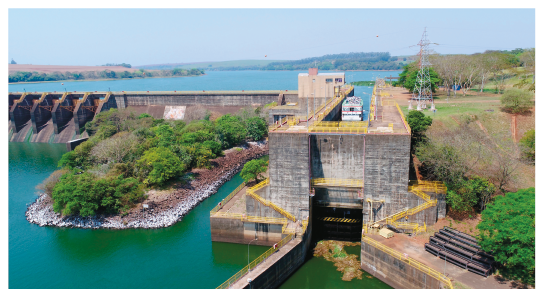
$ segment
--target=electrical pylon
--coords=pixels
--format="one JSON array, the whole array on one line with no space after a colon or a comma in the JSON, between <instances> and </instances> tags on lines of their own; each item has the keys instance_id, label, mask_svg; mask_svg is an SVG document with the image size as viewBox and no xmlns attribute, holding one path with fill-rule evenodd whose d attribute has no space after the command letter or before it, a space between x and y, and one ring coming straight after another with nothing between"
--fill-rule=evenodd
<instances>
[{"instance_id":1,"label":"electrical pylon","mask_svg":"<svg viewBox=\"0 0 543 297\"><path fill-rule=\"evenodd\" d=\"M411 102L410 103L409 109L413 109L411 103L415 99L417 103L417 110L422 111L420 110L426 109L426 104L429 103L431 104L431 109L434 110L435 106L433 101L431 85L431 80L429 71L431 64L429 60L429 55L430 51L429 47L430 43L427 37L426 28L425 28L421 39L417 46L420 46L419 57L419 68Z\"/></svg>"}]
</instances>

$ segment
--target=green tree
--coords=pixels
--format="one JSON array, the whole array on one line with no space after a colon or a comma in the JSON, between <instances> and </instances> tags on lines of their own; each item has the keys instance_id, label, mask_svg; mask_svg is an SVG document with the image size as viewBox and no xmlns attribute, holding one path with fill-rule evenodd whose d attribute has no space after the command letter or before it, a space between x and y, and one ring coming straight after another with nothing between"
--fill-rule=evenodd
<instances>
[{"instance_id":1,"label":"green tree","mask_svg":"<svg viewBox=\"0 0 543 297\"><path fill-rule=\"evenodd\" d=\"M152 116L147 113L143 113L139 115L138 118L140 119L150 117L152 118Z\"/></svg>"},{"instance_id":2,"label":"green tree","mask_svg":"<svg viewBox=\"0 0 543 297\"><path fill-rule=\"evenodd\" d=\"M77 175L73 173L69 173L61 177L59 181L55 186L52 193L53 205L53 210L64 215L94 216L100 206L101 199L93 194L95 177L87 172Z\"/></svg>"},{"instance_id":3,"label":"green tree","mask_svg":"<svg viewBox=\"0 0 543 297\"><path fill-rule=\"evenodd\" d=\"M526 160L533 161L531 162L535 161L535 129L529 129L520 140L521 148L522 148L523 156Z\"/></svg>"},{"instance_id":4,"label":"green tree","mask_svg":"<svg viewBox=\"0 0 543 297\"><path fill-rule=\"evenodd\" d=\"M246 138L247 134L246 128L240 118L227 114L220 117L216 120L216 130L218 137L221 142L223 148L226 149L230 148L239 143Z\"/></svg>"},{"instance_id":5,"label":"green tree","mask_svg":"<svg viewBox=\"0 0 543 297\"><path fill-rule=\"evenodd\" d=\"M408 114L406 119L411 129L412 139L412 149L414 150L420 143L425 141L425 136L424 132L430 127L432 123L432 118L429 116L425 116L421 111L412 110Z\"/></svg>"},{"instance_id":6,"label":"green tree","mask_svg":"<svg viewBox=\"0 0 543 297\"><path fill-rule=\"evenodd\" d=\"M479 244L483 250L492 254L497 262L501 264L499 271L504 277L514 280L519 280L527 284L535 285L535 188L521 189L515 193L508 193L504 196L497 196L493 204L489 204L487 208L482 213L482 220L477 226L480 232L480 236Z\"/></svg>"},{"instance_id":7,"label":"green tree","mask_svg":"<svg viewBox=\"0 0 543 297\"><path fill-rule=\"evenodd\" d=\"M245 164L240 174L240 175L247 183L253 180L257 181L258 182L260 174L266 172L267 168L267 162L263 160L261 160L256 159L250 161Z\"/></svg>"},{"instance_id":8,"label":"green tree","mask_svg":"<svg viewBox=\"0 0 543 297\"><path fill-rule=\"evenodd\" d=\"M522 113L530 110L533 105L532 99L534 98L534 94L528 90L512 88L505 91L500 100L504 110L513 113Z\"/></svg>"},{"instance_id":9,"label":"green tree","mask_svg":"<svg viewBox=\"0 0 543 297\"><path fill-rule=\"evenodd\" d=\"M399 74L399 79L398 81L400 85L402 85L412 93L415 89L417 76L420 70L416 62L413 62L403 67L403 72ZM429 70L431 85L431 89L433 93L436 91L438 82L440 81L439 75L435 71L432 67Z\"/></svg>"},{"instance_id":10,"label":"green tree","mask_svg":"<svg viewBox=\"0 0 543 297\"><path fill-rule=\"evenodd\" d=\"M178 156L176 155L167 148L161 147L155 147L146 151L140 159L136 163L136 167L138 175L144 184L151 186L155 185L160 186L175 177L181 174L185 169Z\"/></svg>"},{"instance_id":11,"label":"green tree","mask_svg":"<svg viewBox=\"0 0 543 297\"><path fill-rule=\"evenodd\" d=\"M247 132L247 137L248 137L256 141L260 140L267 135L267 124L265 120L260 117L256 116L254 117L249 118L244 122L246 122Z\"/></svg>"},{"instance_id":12,"label":"green tree","mask_svg":"<svg viewBox=\"0 0 543 297\"><path fill-rule=\"evenodd\" d=\"M58 167L65 167L69 169L79 168L80 169L84 169L92 165L93 161L90 154L93 147L94 147L95 143L92 139L84 142L79 145L72 151L65 153L61 158L58 163Z\"/></svg>"}]
</instances>

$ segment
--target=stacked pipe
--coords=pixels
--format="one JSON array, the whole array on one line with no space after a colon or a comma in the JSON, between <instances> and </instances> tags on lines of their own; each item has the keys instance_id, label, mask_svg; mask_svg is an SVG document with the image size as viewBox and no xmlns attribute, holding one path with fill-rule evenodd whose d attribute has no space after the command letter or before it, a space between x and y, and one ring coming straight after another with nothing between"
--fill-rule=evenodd
<instances>
[{"instance_id":1,"label":"stacked pipe","mask_svg":"<svg viewBox=\"0 0 543 297\"><path fill-rule=\"evenodd\" d=\"M493 272L494 266L494 257L486 252L482 251L475 238L467 234L448 227L443 228L430 237L430 242L425 244L425 250L436 256L471 272L487 277Z\"/></svg>"}]
</instances>

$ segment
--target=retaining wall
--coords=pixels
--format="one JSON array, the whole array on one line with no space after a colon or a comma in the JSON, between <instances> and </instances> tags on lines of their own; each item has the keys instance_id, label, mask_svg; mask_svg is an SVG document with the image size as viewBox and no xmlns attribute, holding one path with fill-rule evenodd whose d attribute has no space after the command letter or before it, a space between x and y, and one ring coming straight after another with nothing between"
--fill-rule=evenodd
<instances>
[{"instance_id":1,"label":"retaining wall","mask_svg":"<svg viewBox=\"0 0 543 297\"><path fill-rule=\"evenodd\" d=\"M282 232L282 225L278 224L244 222L238 219L223 218L217 217L210 217L211 229L211 235L212 241L236 243L241 244L246 244L270 246L280 241L286 236ZM255 241L255 234L257 239Z\"/></svg>"},{"instance_id":2,"label":"retaining wall","mask_svg":"<svg viewBox=\"0 0 543 297\"><path fill-rule=\"evenodd\" d=\"M361 268L372 275L391 286L397 289L439 289L444 287L442 283L436 279L404 262L397 259L386 253L363 241L361 243Z\"/></svg>"}]
</instances>

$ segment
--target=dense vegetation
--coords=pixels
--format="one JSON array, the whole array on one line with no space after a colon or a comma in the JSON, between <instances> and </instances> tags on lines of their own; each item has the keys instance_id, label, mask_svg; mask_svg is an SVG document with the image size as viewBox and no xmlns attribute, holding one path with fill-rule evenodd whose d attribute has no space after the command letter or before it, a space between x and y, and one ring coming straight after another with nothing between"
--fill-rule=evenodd
<instances>
[{"instance_id":1,"label":"dense vegetation","mask_svg":"<svg viewBox=\"0 0 543 297\"><path fill-rule=\"evenodd\" d=\"M391 57L388 52L354 52L350 53L326 55L318 57L307 58L299 60L277 62L271 63L261 69L264 70L307 70L308 68L315 67L315 61L320 71L321 70L398 70L404 65L403 61L398 61L398 57Z\"/></svg>"},{"instance_id":2,"label":"dense vegetation","mask_svg":"<svg viewBox=\"0 0 543 297\"><path fill-rule=\"evenodd\" d=\"M499 270L500 274L509 279L520 280L524 283L528 284L535 285L535 188L521 189L515 193L508 193L504 196L497 196L493 204L489 205L482 213L482 222L478 224L477 228L480 232L480 239L479 243L484 250L493 254L497 262L501 263Z\"/></svg>"},{"instance_id":3,"label":"dense vegetation","mask_svg":"<svg viewBox=\"0 0 543 297\"><path fill-rule=\"evenodd\" d=\"M75 215L90 216L100 213L124 213L142 199L145 189L168 186L170 182L183 181L184 174L193 168L211 168L210 160L222 155L224 149L228 149L246 140L260 140L267 135L267 126L260 109L239 111L236 115L227 114L210 121L210 114L205 115L203 119L194 120L187 124L183 120L168 121L153 118L147 114L136 116L126 110L113 109L98 114L95 119L84 126L91 137L72 151L64 154L59 162L60 171L56 171L39 188L51 196L54 202L54 210L65 215Z\"/></svg>"},{"instance_id":4,"label":"dense vegetation","mask_svg":"<svg viewBox=\"0 0 543 297\"><path fill-rule=\"evenodd\" d=\"M204 70L198 69L191 69L187 70L178 68L171 70L149 71L142 69L133 72L125 71L119 71L117 72L108 70L102 71L66 72L41 73L35 72L17 72L14 74L9 75L8 83L21 82L57 81L64 80L77 80L100 79L119 79L134 78L157 77L182 76L196 76L205 74Z\"/></svg>"},{"instance_id":5,"label":"dense vegetation","mask_svg":"<svg viewBox=\"0 0 543 297\"><path fill-rule=\"evenodd\" d=\"M487 51L470 55L442 55L436 54L430 56L430 62L432 66L430 69L430 75L432 79L432 89L435 93L435 89L438 84L444 86L448 91L448 97L453 90L456 97L457 92L459 88L465 97L467 91L477 86L477 90L481 92L485 91L485 87L490 83L494 85L493 93L504 93L507 79L514 77L520 78L520 82L515 85L520 88L526 88L530 91L535 91L535 49L518 49L511 51ZM415 81L419 66L417 61L403 67L404 71L400 75L400 80L394 84L405 87L412 91L415 85Z\"/></svg>"}]
</instances>

